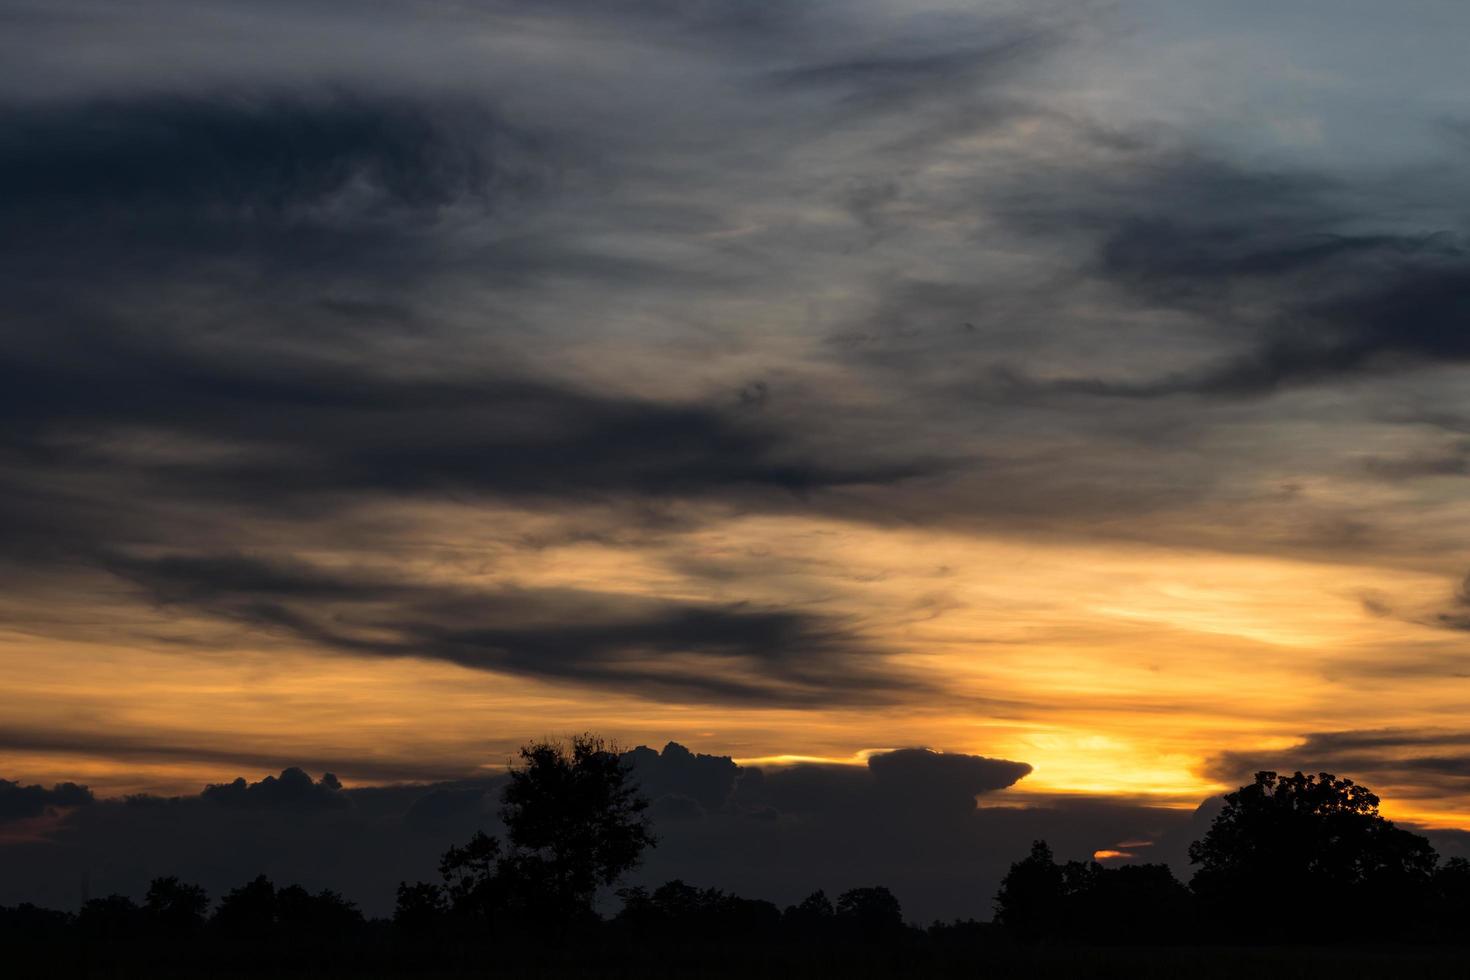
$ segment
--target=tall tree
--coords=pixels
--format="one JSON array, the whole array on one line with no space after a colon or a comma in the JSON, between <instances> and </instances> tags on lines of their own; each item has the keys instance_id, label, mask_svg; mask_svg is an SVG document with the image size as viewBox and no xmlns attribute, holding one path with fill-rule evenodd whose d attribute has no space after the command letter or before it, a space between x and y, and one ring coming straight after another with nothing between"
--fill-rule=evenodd
<instances>
[{"instance_id":1,"label":"tall tree","mask_svg":"<svg viewBox=\"0 0 1470 980\"><path fill-rule=\"evenodd\" d=\"M449 849L440 864L448 897L457 910L494 920L508 913L522 924L555 922L590 913L598 888L613 885L636 864L645 848L656 845L645 811L648 805L631 778L631 767L622 761L617 747L596 736L584 733L562 741L548 739L522 746L502 797L501 813L510 846L503 848L498 840L479 832L466 846Z\"/></svg>"},{"instance_id":2,"label":"tall tree","mask_svg":"<svg viewBox=\"0 0 1470 980\"><path fill-rule=\"evenodd\" d=\"M645 848L657 844L645 813L648 804L630 777L631 768L621 760L617 747L592 734L580 734L565 741L543 740L520 748L520 765L512 767L501 813L512 849L502 865L523 886L553 904L589 910L598 887L612 885L637 864Z\"/></svg>"}]
</instances>

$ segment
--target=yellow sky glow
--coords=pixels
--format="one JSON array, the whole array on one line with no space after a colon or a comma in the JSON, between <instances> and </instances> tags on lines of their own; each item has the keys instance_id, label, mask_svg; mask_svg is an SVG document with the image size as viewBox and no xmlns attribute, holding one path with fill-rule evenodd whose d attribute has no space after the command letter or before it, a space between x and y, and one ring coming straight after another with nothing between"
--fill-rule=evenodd
<instances>
[{"instance_id":1,"label":"yellow sky glow","mask_svg":"<svg viewBox=\"0 0 1470 980\"><path fill-rule=\"evenodd\" d=\"M1369 713L1377 727L1432 728L1454 725L1467 682L1435 676L1365 677L1360 669L1380 650L1442 652L1455 640L1403 617L1374 615L1364 608L1363 593L1408 606L1444 590L1440 574L1124 545L1044 544L779 517L746 517L712 525L668 552L584 543L525 552L493 564L494 584L668 595L673 561L740 568L759 562L770 574L740 576L743 601L818 607L842 613L917 686L891 703L783 707L680 703L480 671L429 660L354 657L300 648L279 638L239 633L220 643L221 625L158 608L139 629L169 630L171 643L0 634L0 687L6 691L5 727L32 739L0 756L9 778L84 781L103 791L194 791L203 782L263 773L299 761L334 766L348 784L440 778L502 766L520 741L541 734L593 729L629 744L669 740L764 766L812 760L859 763L874 749L918 745L1025 761L1035 767L1015 793L1120 794L1183 807L1226 787L1208 774L1208 761L1222 751L1288 748L1307 732L1345 729ZM1391 814L1443 825L1470 826L1466 807L1444 798L1393 799L1385 792ZM466 571L474 545L461 541L453 553L424 564L423 575L483 585L488 572ZM727 601L719 575L679 579L692 600Z\"/></svg>"}]
</instances>

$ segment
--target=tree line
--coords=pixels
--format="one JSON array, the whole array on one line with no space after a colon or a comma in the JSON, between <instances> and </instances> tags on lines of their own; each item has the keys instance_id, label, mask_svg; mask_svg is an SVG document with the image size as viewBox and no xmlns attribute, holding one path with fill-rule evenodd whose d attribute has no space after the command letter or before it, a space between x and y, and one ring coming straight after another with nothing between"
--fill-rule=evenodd
<instances>
[{"instance_id":1,"label":"tree line","mask_svg":"<svg viewBox=\"0 0 1470 980\"><path fill-rule=\"evenodd\" d=\"M443 854L437 881L402 882L392 919L369 919L339 893L276 885L262 875L211 902L203 889L171 877L155 879L141 902L115 895L88 901L75 915L31 906L0 908L0 947L31 976L45 973L292 972L331 974L516 971L556 963L564 971L604 972L617 965L634 973L691 964L737 972L771 962L817 974L836 963L871 971L887 963L973 964L975 958L1028 947L1151 947L1235 944L1460 944L1470 937L1470 863L1459 857L1441 862L1429 842L1381 817L1377 796L1352 781L1325 774L1258 772L1253 783L1230 794L1206 835L1189 848L1195 874L1184 884L1163 864L1105 866L1093 861L1057 862L1044 840L1011 867L998 889L993 922L958 921L921 928L905 922L898 898L879 884L830 897L819 890L789 908L675 880L653 889L616 886L656 841L630 768L613 747L589 735L524 746L502 797L503 840L480 833Z\"/></svg>"}]
</instances>

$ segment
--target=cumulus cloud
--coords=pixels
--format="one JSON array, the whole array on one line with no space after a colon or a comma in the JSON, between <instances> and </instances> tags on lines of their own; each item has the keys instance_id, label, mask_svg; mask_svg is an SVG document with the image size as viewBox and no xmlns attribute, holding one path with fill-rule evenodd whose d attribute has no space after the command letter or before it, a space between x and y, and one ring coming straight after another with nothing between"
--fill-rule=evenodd
<instances>
[{"instance_id":1,"label":"cumulus cloud","mask_svg":"<svg viewBox=\"0 0 1470 980\"><path fill-rule=\"evenodd\" d=\"M801 764L776 767L739 767L725 757L695 755L672 743L660 754L644 748L629 754L651 797L661 845L648 856L638 878L651 884L674 877L792 904L819 886L830 893L879 881L896 890L908 912L920 919L961 916L989 919L990 901L1001 876L1038 836L1051 840L1060 853L1081 858L1121 840L1154 841L1188 816L1118 801L1040 800L1029 806L977 806L977 798L993 797L1031 772L1029 764L916 748L873 754L865 766Z\"/></svg>"},{"instance_id":2,"label":"cumulus cloud","mask_svg":"<svg viewBox=\"0 0 1470 980\"><path fill-rule=\"evenodd\" d=\"M94 798L89 788L70 782L58 783L49 788L37 784L23 785L14 781L0 779L0 821L23 819L41 816L58 808L82 806L92 803Z\"/></svg>"},{"instance_id":3,"label":"cumulus cloud","mask_svg":"<svg viewBox=\"0 0 1470 980\"><path fill-rule=\"evenodd\" d=\"M349 805L341 783L333 773L324 773L316 783L300 767L289 767L276 776L267 776L258 782L251 783L241 777L228 784L211 784L200 793L201 798L221 806L245 809L285 809L298 811L339 808Z\"/></svg>"}]
</instances>

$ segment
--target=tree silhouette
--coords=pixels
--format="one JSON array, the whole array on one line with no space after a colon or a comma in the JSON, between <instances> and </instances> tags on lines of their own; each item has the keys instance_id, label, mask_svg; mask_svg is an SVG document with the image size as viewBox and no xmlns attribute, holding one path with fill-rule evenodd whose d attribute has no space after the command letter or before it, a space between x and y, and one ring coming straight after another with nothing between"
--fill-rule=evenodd
<instances>
[{"instance_id":1,"label":"tree silhouette","mask_svg":"<svg viewBox=\"0 0 1470 980\"><path fill-rule=\"evenodd\" d=\"M995 901L995 922L1010 929L1021 939L1031 942L1043 940L1060 930L1064 892L1063 869L1055 863L1053 853L1046 841L1036 840L1026 858L1013 864L1003 879Z\"/></svg>"},{"instance_id":2,"label":"tree silhouette","mask_svg":"<svg viewBox=\"0 0 1470 980\"><path fill-rule=\"evenodd\" d=\"M449 905L459 917L478 919L485 925L491 925L504 905L503 882L500 870L503 857L499 840L478 831L464 846L451 848L442 856L439 867ZM421 916L426 907L423 893L415 892L401 883L399 890L400 907L405 899L405 893L414 906L409 916Z\"/></svg>"},{"instance_id":3,"label":"tree silhouette","mask_svg":"<svg viewBox=\"0 0 1470 980\"><path fill-rule=\"evenodd\" d=\"M1081 862L1073 861L1064 866L1065 890L1064 923L1070 937L1093 944L1135 944L1168 945L1189 941L1194 928L1190 893L1165 864L1135 864L1107 867L1095 861Z\"/></svg>"},{"instance_id":4,"label":"tree silhouette","mask_svg":"<svg viewBox=\"0 0 1470 980\"><path fill-rule=\"evenodd\" d=\"M314 894L298 885L289 885L276 891L275 911L277 928L285 942L298 946L315 942L328 943L350 935L364 920L356 905L334 891L324 890Z\"/></svg>"},{"instance_id":5,"label":"tree silhouette","mask_svg":"<svg viewBox=\"0 0 1470 980\"><path fill-rule=\"evenodd\" d=\"M403 882L398 885L393 924L403 935L415 939L429 938L440 932L444 925L448 908L444 890L430 883L418 882L411 884Z\"/></svg>"},{"instance_id":6,"label":"tree silhouette","mask_svg":"<svg viewBox=\"0 0 1470 980\"><path fill-rule=\"evenodd\" d=\"M1035 841L1028 857L1012 865L997 894L995 921L1024 942L1076 941L1097 944L1138 943L1170 944L1183 941L1191 931L1190 894L1165 864L1147 864L1108 868L1095 861L1056 863L1046 841Z\"/></svg>"},{"instance_id":7,"label":"tree silhouette","mask_svg":"<svg viewBox=\"0 0 1470 980\"><path fill-rule=\"evenodd\" d=\"M213 920L215 925L232 938L249 943L261 943L273 932L276 918L276 890L274 885L263 873L251 881L224 894Z\"/></svg>"},{"instance_id":8,"label":"tree silhouette","mask_svg":"<svg viewBox=\"0 0 1470 980\"><path fill-rule=\"evenodd\" d=\"M621 760L616 747L593 735L582 734L563 741L545 740L523 746L504 792L501 812L510 847L479 831L466 845L448 850L439 864L449 901L455 910L482 918L493 927L498 919L513 918L524 928L589 918L598 887L611 886L637 863L644 849L656 843L644 812L648 805L631 779L631 767ZM408 894L409 898L422 907L422 896Z\"/></svg>"},{"instance_id":9,"label":"tree silhouette","mask_svg":"<svg viewBox=\"0 0 1470 980\"><path fill-rule=\"evenodd\" d=\"M1438 858L1426 838L1401 829L1378 814L1379 798L1366 788L1331 774L1278 776L1274 771L1257 772L1254 783L1225 796L1226 804L1203 839L1190 845L1190 860L1200 866L1191 884L1212 918L1246 937L1328 938L1334 935L1383 935L1404 930L1423 912L1419 906L1428 892Z\"/></svg>"},{"instance_id":10,"label":"tree silhouette","mask_svg":"<svg viewBox=\"0 0 1470 980\"><path fill-rule=\"evenodd\" d=\"M783 920L791 932L809 937L825 937L830 933L836 914L835 907L824 891L819 889L808 896L799 903L786 908L783 913Z\"/></svg>"},{"instance_id":11,"label":"tree silhouette","mask_svg":"<svg viewBox=\"0 0 1470 980\"><path fill-rule=\"evenodd\" d=\"M161 933L177 936L193 934L203 927L209 905L207 893L199 886L181 882L177 877L154 878L149 887L145 899L144 910L153 928Z\"/></svg>"},{"instance_id":12,"label":"tree silhouette","mask_svg":"<svg viewBox=\"0 0 1470 980\"><path fill-rule=\"evenodd\" d=\"M880 939L889 937L904 930L901 906L898 900L888 888L880 886L854 888L841 894L836 904L836 914L839 921L852 926L860 937L867 939Z\"/></svg>"},{"instance_id":13,"label":"tree silhouette","mask_svg":"<svg viewBox=\"0 0 1470 980\"><path fill-rule=\"evenodd\" d=\"M588 733L563 741L544 740L520 748L521 765L512 767L501 813L513 851L500 862L502 872L512 875L518 887L560 910L590 910L598 887L612 885L638 862L644 849L656 843L644 812L649 805L630 778L631 768L621 760L616 746Z\"/></svg>"}]
</instances>

